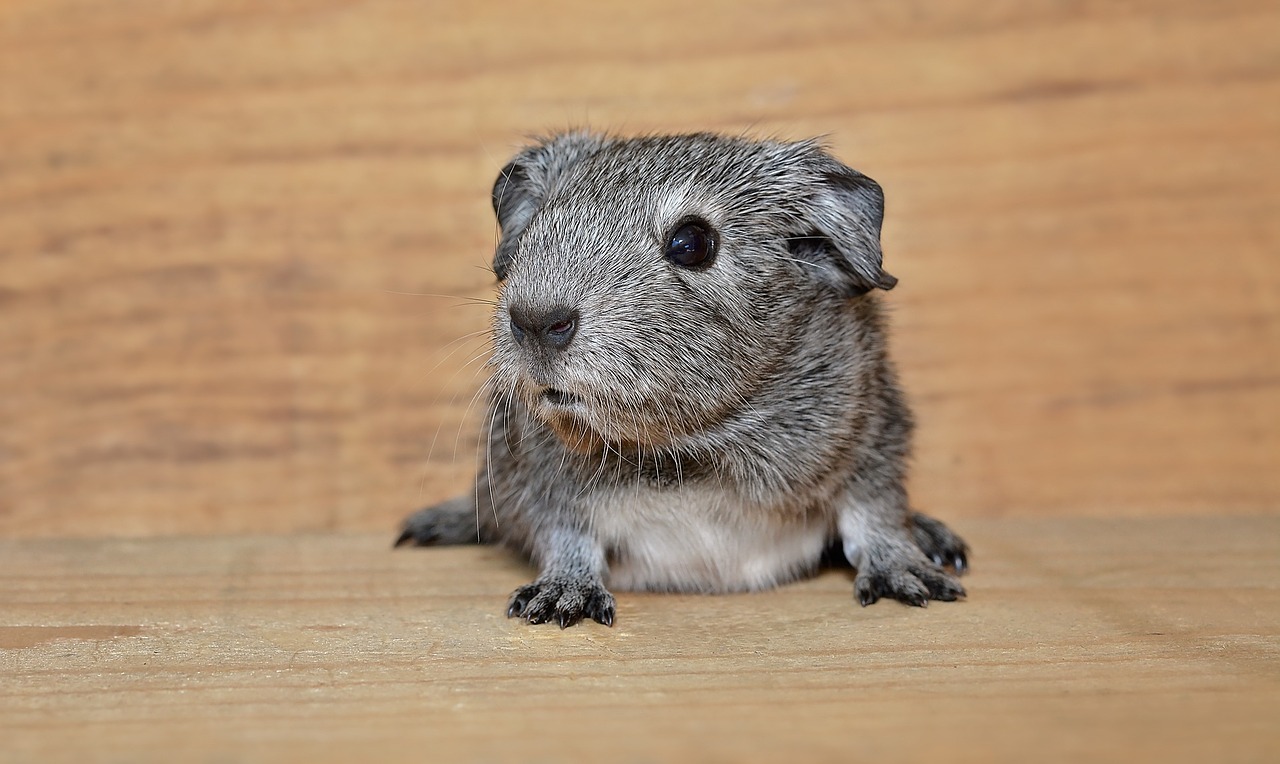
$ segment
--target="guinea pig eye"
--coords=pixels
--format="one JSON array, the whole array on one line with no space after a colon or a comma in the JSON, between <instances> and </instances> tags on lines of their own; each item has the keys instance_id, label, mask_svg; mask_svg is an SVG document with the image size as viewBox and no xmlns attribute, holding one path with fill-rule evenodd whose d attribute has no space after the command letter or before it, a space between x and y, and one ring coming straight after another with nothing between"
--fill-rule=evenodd
<instances>
[{"instance_id":1,"label":"guinea pig eye","mask_svg":"<svg viewBox=\"0 0 1280 764\"><path fill-rule=\"evenodd\" d=\"M665 254L668 260L682 267L689 268L706 267L714 258L717 242L714 231L708 226L698 221L691 221L683 224L676 228L667 244Z\"/></svg>"}]
</instances>

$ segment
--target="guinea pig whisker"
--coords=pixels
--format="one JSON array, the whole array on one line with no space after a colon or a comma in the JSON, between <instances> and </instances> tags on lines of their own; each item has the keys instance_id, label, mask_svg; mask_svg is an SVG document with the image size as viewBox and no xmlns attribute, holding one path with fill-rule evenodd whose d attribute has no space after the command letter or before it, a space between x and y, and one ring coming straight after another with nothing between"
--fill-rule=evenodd
<instances>
[{"instance_id":1,"label":"guinea pig whisker","mask_svg":"<svg viewBox=\"0 0 1280 764\"><path fill-rule=\"evenodd\" d=\"M420 491L424 489L429 465L434 455L435 449L444 426L444 422L442 420L435 429L424 462ZM453 453L453 458L457 459L457 451L463 426L466 422L466 416L459 420ZM489 380L486 380L472 396L471 401L467 408L468 413L477 398L484 394L489 385ZM460 367L450 378L450 385L460 372L475 360L475 358ZM449 408L453 409L458 397L458 390L450 396ZM436 363L432 370L433 372L448 356ZM478 367L476 372L472 374L472 379L484 367ZM472 337L479 332L465 336L462 340ZM461 345L460 343L449 355L453 354ZM481 356L485 351L481 351Z\"/></svg>"},{"instance_id":2,"label":"guinea pig whisker","mask_svg":"<svg viewBox=\"0 0 1280 764\"><path fill-rule=\"evenodd\" d=\"M490 506L493 513L495 527L499 526L500 522L496 509L498 498L495 494L492 478L492 471L489 467L492 454L492 443L494 438L493 429L500 409L505 409L501 402L502 392L493 393L494 404L489 413L484 431L485 435L483 442L477 444L477 460L481 459L481 449L483 449L484 458L483 467L487 481ZM479 529L480 497L478 489L475 493L477 526Z\"/></svg>"},{"instance_id":3,"label":"guinea pig whisker","mask_svg":"<svg viewBox=\"0 0 1280 764\"><path fill-rule=\"evenodd\" d=\"M489 383L487 379L472 395L463 418L459 420L459 427L455 439L455 444L453 453L456 458L462 430L462 426L468 419L471 409L479 398L484 395L489 388ZM452 386L454 382L462 372L472 365L488 351L482 349L480 353L458 367L450 377L447 385ZM475 379L484 369L484 365L472 366L471 380ZM439 426L432 441L431 448L428 453L428 459L433 454L436 441L439 434ZM451 409L457 401L458 393L456 390L449 400Z\"/></svg>"},{"instance_id":4,"label":"guinea pig whisker","mask_svg":"<svg viewBox=\"0 0 1280 764\"><path fill-rule=\"evenodd\" d=\"M465 342L476 337L488 334L488 330L481 330L465 334L446 345L444 349L452 348L449 352L438 360L425 375L430 376L445 362L451 358L463 347ZM488 355L490 348L486 342L479 354L475 355L472 359L463 364L464 367Z\"/></svg>"},{"instance_id":5,"label":"guinea pig whisker","mask_svg":"<svg viewBox=\"0 0 1280 764\"><path fill-rule=\"evenodd\" d=\"M454 451L455 457L460 447L461 433L462 431L461 424L467 421L471 415L471 412L477 401L490 390L490 386L487 382L479 388L471 397L465 410L458 429L458 432L455 438Z\"/></svg>"},{"instance_id":6,"label":"guinea pig whisker","mask_svg":"<svg viewBox=\"0 0 1280 764\"><path fill-rule=\"evenodd\" d=\"M412 292L383 289L382 292L386 294L415 297L428 297L457 300L457 305L482 305L493 307L497 305L497 301L492 299L468 295L456 295L437 293L432 293Z\"/></svg>"},{"instance_id":7,"label":"guinea pig whisker","mask_svg":"<svg viewBox=\"0 0 1280 764\"><path fill-rule=\"evenodd\" d=\"M492 379L486 379L472 395L467 408L468 413L478 398L486 394L492 383ZM429 464L431 460L444 424L442 421L437 427L430 443L425 463ZM466 413L458 422L453 454L452 458L456 459L462 431L467 419ZM450 408L453 408L457 397L456 391L450 401ZM425 487L426 472L424 468L423 483Z\"/></svg>"},{"instance_id":8,"label":"guinea pig whisker","mask_svg":"<svg viewBox=\"0 0 1280 764\"><path fill-rule=\"evenodd\" d=\"M673 462L676 473L676 481L678 487L683 487L683 482L682 465L676 444L676 438L674 430L674 426L667 411L663 408L659 408L665 424L668 438L667 441L667 450Z\"/></svg>"}]
</instances>

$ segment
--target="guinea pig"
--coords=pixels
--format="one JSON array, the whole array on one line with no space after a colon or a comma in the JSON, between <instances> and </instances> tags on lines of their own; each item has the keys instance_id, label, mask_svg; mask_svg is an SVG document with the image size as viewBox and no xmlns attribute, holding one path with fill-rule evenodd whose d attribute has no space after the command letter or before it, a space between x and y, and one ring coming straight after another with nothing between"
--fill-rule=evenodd
<instances>
[{"instance_id":1,"label":"guinea pig","mask_svg":"<svg viewBox=\"0 0 1280 764\"><path fill-rule=\"evenodd\" d=\"M719 593L765 589L813 572L826 562L851 565L856 599L865 606L883 597L918 606L966 595L955 576L968 568L966 543L941 522L910 509L904 483L913 422L886 349L886 327L878 294L897 283L882 267L883 192L876 182L836 160L816 141L791 142L702 134L625 138L571 131L528 146L500 171L491 195L501 233L492 266L501 286L492 322L491 376L481 463L472 493L410 515L397 544L501 543L527 557L541 572L509 597L507 616L565 627L586 618L613 625L616 590Z\"/></svg>"}]
</instances>

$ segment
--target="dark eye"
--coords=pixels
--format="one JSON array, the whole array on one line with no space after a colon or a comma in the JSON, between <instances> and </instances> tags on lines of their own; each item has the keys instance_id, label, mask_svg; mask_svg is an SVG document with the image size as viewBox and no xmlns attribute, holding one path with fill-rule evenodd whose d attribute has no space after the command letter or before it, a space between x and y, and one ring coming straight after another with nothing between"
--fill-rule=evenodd
<instances>
[{"instance_id":1,"label":"dark eye","mask_svg":"<svg viewBox=\"0 0 1280 764\"><path fill-rule=\"evenodd\" d=\"M714 231L707 225L696 221L682 224L673 232L667 245L665 255L669 260L677 265L687 268L703 267L710 264L714 257L717 243Z\"/></svg>"}]
</instances>

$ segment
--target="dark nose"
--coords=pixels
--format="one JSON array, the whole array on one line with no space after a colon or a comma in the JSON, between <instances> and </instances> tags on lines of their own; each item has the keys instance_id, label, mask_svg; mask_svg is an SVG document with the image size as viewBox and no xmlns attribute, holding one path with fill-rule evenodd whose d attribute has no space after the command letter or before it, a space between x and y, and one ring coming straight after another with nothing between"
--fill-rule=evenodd
<instances>
[{"instance_id":1,"label":"dark nose","mask_svg":"<svg viewBox=\"0 0 1280 764\"><path fill-rule=\"evenodd\" d=\"M562 349L569 344L576 332L580 318L577 311L569 308L558 307L547 310L538 310L512 304L509 308L511 330L514 339L521 344L531 340L539 344L556 349Z\"/></svg>"}]
</instances>

